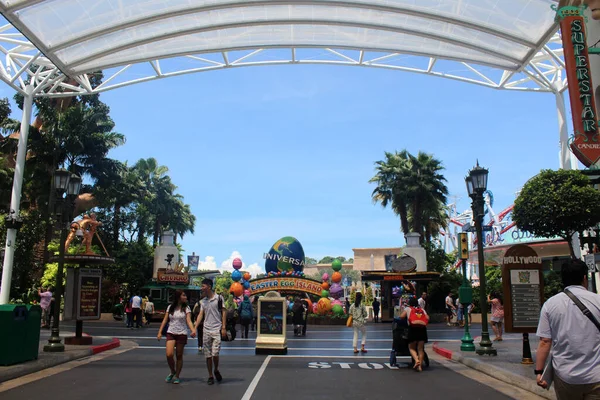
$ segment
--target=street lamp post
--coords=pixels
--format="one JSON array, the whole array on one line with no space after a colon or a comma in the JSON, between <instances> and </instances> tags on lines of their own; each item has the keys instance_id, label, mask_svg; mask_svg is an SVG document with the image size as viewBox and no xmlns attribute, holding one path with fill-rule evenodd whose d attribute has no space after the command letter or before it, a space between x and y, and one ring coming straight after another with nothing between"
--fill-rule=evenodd
<instances>
[{"instance_id":1,"label":"street lamp post","mask_svg":"<svg viewBox=\"0 0 600 400\"><path fill-rule=\"evenodd\" d=\"M65 249L65 244L67 236L67 226L70 222L73 209L73 203L80 190L82 180L78 175L72 174L68 171L62 168L55 171L54 178L57 199L56 206L56 214L61 233L60 237L58 267L56 279L55 300L51 336L43 349L46 352L64 352L64 345L61 341L60 336L59 325L61 301L63 293L63 276Z\"/></svg>"},{"instance_id":2,"label":"street lamp post","mask_svg":"<svg viewBox=\"0 0 600 400\"><path fill-rule=\"evenodd\" d=\"M487 188L488 170L480 167L477 161L477 166L469 171L469 175L465 179L469 196L472 200L472 206L473 218L475 223L478 249L478 259L480 286L480 300L482 331L481 336L480 347L475 351L479 355L497 355L497 351L492 347L492 343L489 336L487 320L487 306L486 283L482 225L484 214L484 201L483 194Z\"/></svg>"}]
</instances>

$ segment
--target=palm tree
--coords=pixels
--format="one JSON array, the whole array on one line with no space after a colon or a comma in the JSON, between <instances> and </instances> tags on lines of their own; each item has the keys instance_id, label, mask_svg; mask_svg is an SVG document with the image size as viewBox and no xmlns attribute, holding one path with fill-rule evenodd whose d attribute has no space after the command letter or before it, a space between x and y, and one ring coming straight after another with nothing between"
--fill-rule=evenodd
<instances>
[{"instance_id":1,"label":"palm tree","mask_svg":"<svg viewBox=\"0 0 600 400\"><path fill-rule=\"evenodd\" d=\"M439 222L441 218L439 214L446 202L448 190L445 184L446 178L440 173L444 169L442 163L431 155L420 151L416 157L404 149L403 151L393 153L385 152L385 160L376 162L376 175L368 182L378 184L372 193L372 198L375 203L380 203L384 207L390 205L392 209L401 218L401 229L405 235L411 231L420 233L422 242L426 237L431 238L432 219Z\"/></svg>"}]
</instances>

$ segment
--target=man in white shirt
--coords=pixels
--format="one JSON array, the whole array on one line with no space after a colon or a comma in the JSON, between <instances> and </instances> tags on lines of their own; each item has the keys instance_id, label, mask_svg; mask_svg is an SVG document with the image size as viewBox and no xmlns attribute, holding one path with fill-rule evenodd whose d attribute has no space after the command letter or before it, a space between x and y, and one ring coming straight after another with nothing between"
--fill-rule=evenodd
<instances>
[{"instance_id":1,"label":"man in white shirt","mask_svg":"<svg viewBox=\"0 0 600 400\"><path fill-rule=\"evenodd\" d=\"M424 310L426 310L426 302L427 294L426 292L422 292L421 296L418 300L419 307Z\"/></svg>"},{"instance_id":2,"label":"man in white shirt","mask_svg":"<svg viewBox=\"0 0 600 400\"><path fill-rule=\"evenodd\" d=\"M132 297L131 302L133 318L134 318L136 325L137 329L138 328L142 327L142 311L141 307L142 299L137 292L136 295Z\"/></svg>"},{"instance_id":3,"label":"man in white shirt","mask_svg":"<svg viewBox=\"0 0 600 400\"><path fill-rule=\"evenodd\" d=\"M448 326L453 326L452 323L452 319L454 314L453 311L455 308L454 304L452 297L452 292L449 292L449 293L445 300L446 310L447 317L446 315L446 317Z\"/></svg>"},{"instance_id":4,"label":"man in white shirt","mask_svg":"<svg viewBox=\"0 0 600 400\"><path fill-rule=\"evenodd\" d=\"M202 281L202 296L200 312L196 321L194 329L195 334L201 321L203 321L203 338L198 337L198 341L202 340L202 345L209 374L208 384L213 386L216 377L217 382L221 382L222 378L219 369L219 356L221 344L221 338L226 336L226 321L227 311L223 304L225 300L220 296L212 291L213 281L207 278Z\"/></svg>"},{"instance_id":5,"label":"man in white shirt","mask_svg":"<svg viewBox=\"0 0 600 400\"><path fill-rule=\"evenodd\" d=\"M600 332L594 324L565 293L561 292L548 300L542 308L537 333L540 340L537 352L536 367L537 384L544 388L548 386L547 382L543 380L542 373L551 350L554 373L553 381L557 400L600 399ZM588 266L580 260L571 260L562 266L561 273L563 285L586 306L596 319L600 321L600 295L587 291L588 283Z\"/></svg>"}]
</instances>

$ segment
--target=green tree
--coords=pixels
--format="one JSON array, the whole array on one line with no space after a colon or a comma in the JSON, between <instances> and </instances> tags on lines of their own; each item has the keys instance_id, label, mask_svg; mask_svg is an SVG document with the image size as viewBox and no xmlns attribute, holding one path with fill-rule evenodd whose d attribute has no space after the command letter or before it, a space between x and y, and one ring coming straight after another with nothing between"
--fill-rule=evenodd
<instances>
[{"instance_id":1,"label":"green tree","mask_svg":"<svg viewBox=\"0 0 600 400\"><path fill-rule=\"evenodd\" d=\"M394 213L400 217L401 229L405 235L412 231L421 234L421 242L429 241L439 233L439 226L445 225L444 208L448 192L445 184L446 180L442 174L443 168L441 161L426 153L420 152L415 156L404 150L396 153L385 152L385 159L376 162L376 175L368 181L377 185L371 195L373 202L381 204L384 208L390 205Z\"/></svg>"},{"instance_id":2,"label":"green tree","mask_svg":"<svg viewBox=\"0 0 600 400\"><path fill-rule=\"evenodd\" d=\"M305 257L305 264L308 265L312 265L317 264L317 260L313 258L309 257Z\"/></svg>"},{"instance_id":3,"label":"green tree","mask_svg":"<svg viewBox=\"0 0 600 400\"><path fill-rule=\"evenodd\" d=\"M454 264L454 262L457 258L457 254L447 254L444 249L440 246L438 246L432 242L426 242L422 245L426 251L427 263L428 270L437 272L442 273L448 270L448 268Z\"/></svg>"},{"instance_id":4,"label":"green tree","mask_svg":"<svg viewBox=\"0 0 600 400\"><path fill-rule=\"evenodd\" d=\"M223 271L220 275L216 276L215 281L214 291L219 294L223 295L227 295L233 281L231 278L231 272L227 271Z\"/></svg>"},{"instance_id":5,"label":"green tree","mask_svg":"<svg viewBox=\"0 0 600 400\"><path fill-rule=\"evenodd\" d=\"M600 221L600 193L590 185L588 177L578 170L542 170L538 175L530 179L524 186L516 201L512 215L513 220L520 229L529 232L539 237L562 237L568 242L571 255L575 259L575 255L571 240L573 234L596 226Z\"/></svg>"}]
</instances>

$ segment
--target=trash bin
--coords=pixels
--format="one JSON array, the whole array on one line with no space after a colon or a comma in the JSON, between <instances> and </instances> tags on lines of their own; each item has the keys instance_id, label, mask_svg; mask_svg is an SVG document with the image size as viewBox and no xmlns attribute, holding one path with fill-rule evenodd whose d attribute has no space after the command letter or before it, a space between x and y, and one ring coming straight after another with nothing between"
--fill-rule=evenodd
<instances>
[{"instance_id":1,"label":"trash bin","mask_svg":"<svg viewBox=\"0 0 600 400\"><path fill-rule=\"evenodd\" d=\"M38 358L39 349L41 314L41 308L37 305L7 304L5 305L0 305L0 339L0 365L6 366L36 359Z\"/></svg>"}]
</instances>

